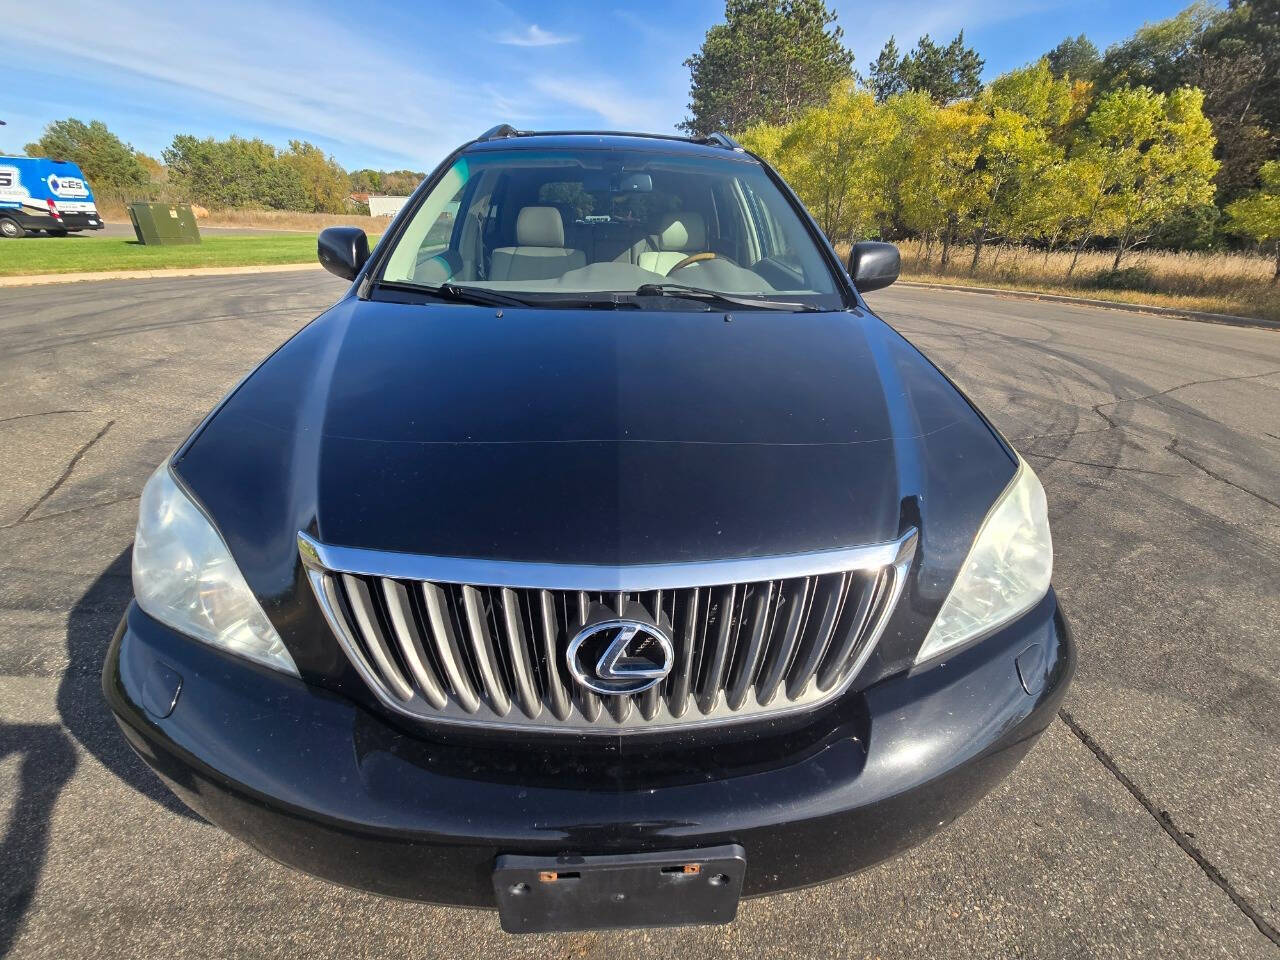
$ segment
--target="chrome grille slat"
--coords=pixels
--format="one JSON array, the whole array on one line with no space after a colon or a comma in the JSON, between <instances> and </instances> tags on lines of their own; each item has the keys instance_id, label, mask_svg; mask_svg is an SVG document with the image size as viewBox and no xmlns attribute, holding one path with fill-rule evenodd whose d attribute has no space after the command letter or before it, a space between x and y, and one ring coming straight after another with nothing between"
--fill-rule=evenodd
<instances>
[{"instance_id":1,"label":"chrome grille slat","mask_svg":"<svg viewBox=\"0 0 1280 960\"><path fill-rule=\"evenodd\" d=\"M657 716L661 701L663 684L658 684L638 696L638 708L641 715L645 720L652 720ZM660 624L665 616L664 598L663 591L658 590L650 592L642 602L651 615L655 617Z\"/></svg>"},{"instance_id":2,"label":"chrome grille slat","mask_svg":"<svg viewBox=\"0 0 1280 960\"><path fill-rule=\"evenodd\" d=\"M542 709L535 681L533 666L529 659L529 650L523 631L523 616L518 596L514 590L503 587L500 593L501 600L503 632L513 677L516 698L523 712L530 718L536 718Z\"/></svg>"},{"instance_id":3,"label":"chrome grille slat","mask_svg":"<svg viewBox=\"0 0 1280 960\"><path fill-rule=\"evenodd\" d=\"M783 588L779 602L783 606L775 620L775 626L768 653L760 677L756 683L756 700L762 706L768 706L774 699L798 646L808 611L812 592L810 577L789 581Z\"/></svg>"},{"instance_id":4,"label":"chrome grille slat","mask_svg":"<svg viewBox=\"0 0 1280 960\"><path fill-rule=\"evenodd\" d=\"M819 578L801 641L786 686L786 695L793 700L800 695L811 680L829 644L835 629L848 579L846 575L830 575Z\"/></svg>"},{"instance_id":5,"label":"chrome grille slat","mask_svg":"<svg viewBox=\"0 0 1280 960\"><path fill-rule=\"evenodd\" d=\"M688 707L693 667L699 606L701 599L701 589L695 588L682 592L683 609L678 610L681 618L677 630L677 635L672 638L675 643L675 663L667 680L667 704L671 715L676 718L682 718Z\"/></svg>"},{"instance_id":6,"label":"chrome grille slat","mask_svg":"<svg viewBox=\"0 0 1280 960\"><path fill-rule=\"evenodd\" d=\"M755 678L766 638L770 632L773 612L776 608L776 585L771 581L766 583L754 585L751 619L745 644L738 656L738 663L726 693L726 702L730 708L736 710L741 707Z\"/></svg>"},{"instance_id":7,"label":"chrome grille slat","mask_svg":"<svg viewBox=\"0 0 1280 960\"><path fill-rule=\"evenodd\" d=\"M815 556L809 573L799 557L680 566L692 582L677 587L676 573L667 568L575 568L459 561L474 580L453 579L442 559L435 574L418 564L432 559L331 548L300 535L300 551L320 607L358 673L387 707L425 720L580 733L629 733L771 716L825 703L848 687L871 654L901 594L917 543L915 530L894 542ZM670 636L673 652L672 668L661 682L637 695L601 695L572 676L566 659L569 643L586 622L610 616L651 621ZM718 570L762 573L754 578L716 581Z\"/></svg>"},{"instance_id":8,"label":"chrome grille slat","mask_svg":"<svg viewBox=\"0 0 1280 960\"><path fill-rule=\"evenodd\" d=\"M395 636L399 643L399 648L422 695L436 709L441 708L448 702L444 687L431 666L418 629L407 588L396 579L382 579L384 597Z\"/></svg>"},{"instance_id":9,"label":"chrome grille slat","mask_svg":"<svg viewBox=\"0 0 1280 960\"><path fill-rule=\"evenodd\" d=\"M479 589L470 585L463 585L462 590L463 605L474 658L484 691L488 698L491 706L500 717L506 716L511 710L511 701L504 683L493 642L488 626L485 604Z\"/></svg>"},{"instance_id":10,"label":"chrome grille slat","mask_svg":"<svg viewBox=\"0 0 1280 960\"><path fill-rule=\"evenodd\" d=\"M342 581L362 638L378 669L384 683L402 700L408 701L414 696L414 689L402 673L383 635L383 631L377 622L377 616L369 589L362 579L348 574L343 574Z\"/></svg>"},{"instance_id":11,"label":"chrome grille slat","mask_svg":"<svg viewBox=\"0 0 1280 960\"><path fill-rule=\"evenodd\" d=\"M841 620L837 627L839 641L829 652L818 673L817 684L819 689L825 691L832 688L850 660L858 641L862 637L878 596L882 591L886 576L883 572L874 574L858 573L857 578L865 581L860 589L855 604L847 605Z\"/></svg>"},{"instance_id":12,"label":"chrome grille slat","mask_svg":"<svg viewBox=\"0 0 1280 960\"><path fill-rule=\"evenodd\" d=\"M351 618L345 612L335 576L314 570L308 570L309 578L315 593L328 620L334 627L356 665L371 682L377 684L381 683L365 649L352 632Z\"/></svg>"},{"instance_id":13,"label":"chrome grille slat","mask_svg":"<svg viewBox=\"0 0 1280 960\"><path fill-rule=\"evenodd\" d=\"M570 637L576 631L577 625L587 621L590 599L585 591L576 591L576 615L570 615L568 599L566 599L566 616L564 625L565 637ZM573 687L580 711L589 722L593 722L599 717L601 710L601 698L593 692L575 683Z\"/></svg>"},{"instance_id":14,"label":"chrome grille slat","mask_svg":"<svg viewBox=\"0 0 1280 960\"><path fill-rule=\"evenodd\" d=\"M737 590L735 585L719 588L718 613L714 627L714 635L709 647L703 642L703 665L699 671L700 679L697 701L700 710L705 714L710 714L720 695L730 652L735 621ZM707 625L708 636L712 633L712 626Z\"/></svg>"},{"instance_id":15,"label":"chrome grille slat","mask_svg":"<svg viewBox=\"0 0 1280 960\"><path fill-rule=\"evenodd\" d=\"M447 601L445 591L435 583L423 582L422 593L435 645L455 697L466 713L476 713L480 707L480 701L465 672L461 650L455 633L451 615L445 605Z\"/></svg>"},{"instance_id":16,"label":"chrome grille slat","mask_svg":"<svg viewBox=\"0 0 1280 960\"><path fill-rule=\"evenodd\" d=\"M542 667L546 680L547 697L551 711L558 720L566 720L570 715L572 706L565 676L561 671L557 640L559 633L553 596L549 590L540 590L532 593L536 607L534 614L541 640L540 649Z\"/></svg>"}]
</instances>

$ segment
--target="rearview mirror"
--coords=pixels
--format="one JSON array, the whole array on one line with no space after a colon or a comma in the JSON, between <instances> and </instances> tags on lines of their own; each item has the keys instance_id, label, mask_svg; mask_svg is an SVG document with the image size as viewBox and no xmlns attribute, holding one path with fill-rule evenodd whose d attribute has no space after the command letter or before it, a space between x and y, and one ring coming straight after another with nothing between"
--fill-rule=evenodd
<instances>
[{"instance_id":1,"label":"rearview mirror","mask_svg":"<svg viewBox=\"0 0 1280 960\"><path fill-rule=\"evenodd\" d=\"M615 192L626 193L634 193L639 192L643 193L652 192L652 176L647 173L630 173L620 178Z\"/></svg>"},{"instance_id":2,"label":"rearview mirror","mask_svg":"<svg viewBox=\"0 0 1280 960\"><path fill-rule=\"evenodd\" d=\"M865 241L853 244L849 256L848 271L856 289L862 293L886 287L898 279L900 271L900 254L896 245L877 241Z\"/></svg>"},{"instance_id":3,"label":"rearview mirror","mask_svg":"<svg viewBox=\"0 0 1280 960\"><path fill-rule=\"evenodd\" d=\"M361 228L337 226L324 229L318 236L317 251L319 262L330 272L346 280L353 280L370 256L367 236Z\"/></svg>"}]
</instances>

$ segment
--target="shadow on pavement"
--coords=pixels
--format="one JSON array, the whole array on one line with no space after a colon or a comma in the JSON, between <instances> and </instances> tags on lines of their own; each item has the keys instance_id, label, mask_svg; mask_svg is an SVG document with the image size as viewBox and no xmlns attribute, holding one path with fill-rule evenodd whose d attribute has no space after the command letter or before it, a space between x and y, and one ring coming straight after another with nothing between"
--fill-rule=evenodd
<instances>
[{"instance_id":1,"label":"shadow on pavement","mask_svg":"<svg viewBox=\"0 0 1280 960\"><path fill-rule=\"evenodd\" d=\"M16 753L22 757L17 777L16 800L9 815L9 826L0 844L0 956L6 956L14 944L23 918L31 902L47 853L49 825L53 806L76 766L76 754L69 738L57 724L0 724L0 759Z\"/></svg>"},{"instance_id":2,"label":"shadow on pavement","mask_svg":"<svg viewBox=\"0 0 1280 960\"><path fill-rule=\"evenodd\" d=\"M67 641L68 664L57 697L57 705L63 724L73 737L108 770L129 786L176 814L202 822L201 818L180 802L133 752L119 730L101 693L100 674L110 640L132 597L130 562L131 550L127 547L98 577L71 609L68 620Z\"/></svg>"}]
</instances>

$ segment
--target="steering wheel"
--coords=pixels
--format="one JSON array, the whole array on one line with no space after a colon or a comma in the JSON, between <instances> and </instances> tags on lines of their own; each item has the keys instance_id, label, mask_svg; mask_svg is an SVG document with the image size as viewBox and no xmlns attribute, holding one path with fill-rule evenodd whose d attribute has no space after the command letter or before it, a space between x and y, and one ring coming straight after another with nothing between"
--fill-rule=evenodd
<instances>
[{"instance_id":1,"label":"steering wheel","mask_svg":"<svg viewBox=\"0 0 1280 960\"><path fill-rule=\"evenodd\" d=\"M696 263L707 261L715 259L721 259L732 264L735 262L724 255L709 251L690 254L674 265L668 270L666 275L668 276L677 271Z\"/></svg>"}]
</instances>

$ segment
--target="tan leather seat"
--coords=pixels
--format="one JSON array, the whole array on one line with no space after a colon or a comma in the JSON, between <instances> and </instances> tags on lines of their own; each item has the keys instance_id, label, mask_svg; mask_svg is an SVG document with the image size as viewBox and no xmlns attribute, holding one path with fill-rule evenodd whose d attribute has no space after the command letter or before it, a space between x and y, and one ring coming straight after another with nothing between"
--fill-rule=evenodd
<instances>
[{"instance_id":1,"label":"tan leather seat","mask_svg":"<svg viewBox=\"0 0 1280 960\"><path fill-rule=\"evenodd\" d=\"M490 280L546 280L558 278L570 270L585 266L587 257L583 251L565 247L563 222L559 209L548 206L528 206L520 209L516 223L517 246L494 248L491 259Z\"/></svg>"},{"instance_id":2,"label":"tan leather seat","mask_svg":"<svg viewBox=\"0 0 1280 960\"><path fill-rule=\"evenodd\" d=\"M671 268L691 254L706 251L707 247L705 220L701 214L691 211L667 213L659 220L657 233L649 240L655 250L641 252L637 259L637 265L652 272L666 275Z\"/></svg>"}]
</instances>

